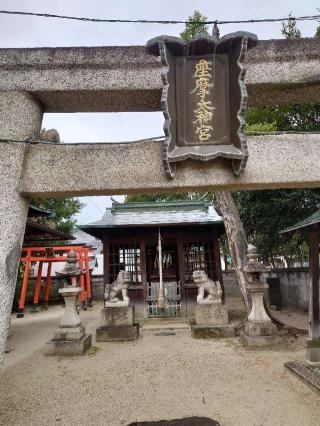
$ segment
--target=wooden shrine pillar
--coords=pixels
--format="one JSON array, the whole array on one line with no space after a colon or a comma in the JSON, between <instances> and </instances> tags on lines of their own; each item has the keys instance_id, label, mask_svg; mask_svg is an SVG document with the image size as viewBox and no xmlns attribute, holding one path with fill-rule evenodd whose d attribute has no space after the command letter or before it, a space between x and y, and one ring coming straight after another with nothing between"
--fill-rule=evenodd
<instances>
[{"instance_id":1,"label":"wooden shrine pillar","mask_svg":"<svg viewBox=\"0 0 320 426\"><path fill-rule=\"evenodd\" d=\"M109 239L107 234L104 234L103 243L103 254L104 278L104 287L106 283L111 284L110 281L110 276L109 257Z\"/></svg>"},{"instance_id":2,"label":"wooden shrine pillar","mask_svg":"<svg viewBox=\"0 0 320 426\"><path fill-rule=\"evenodd\" d=\"M320 364L320 323L319 306L320 302L319 295L319 254L320 230L312 230L309 234L309 266L310 276L309 299L309 337L307 343L307 361L311 364Z\"/></svg>"}]
</instances>

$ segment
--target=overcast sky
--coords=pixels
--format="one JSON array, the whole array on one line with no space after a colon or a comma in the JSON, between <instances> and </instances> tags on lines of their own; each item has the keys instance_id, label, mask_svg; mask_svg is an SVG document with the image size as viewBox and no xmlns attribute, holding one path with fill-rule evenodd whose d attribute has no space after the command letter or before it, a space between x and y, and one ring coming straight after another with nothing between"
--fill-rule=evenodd
<instances>
[{"instance_id":1,"label":"overcast sky","mask_svg":"<svg viewBox=\"0 0 320 426\"><path fill-rule=\"evenodd\" d=\"M185 0L162 0L158 1L144 0L53 0L0 0L1 10L15 10L87 17L107 18L111 19L184 20L193 13L193 9L198 9L211 20L255 19L285 17L291 12L293 16L315 15L319 13L320 4L319 0L270 0L266 1L250 0L199 0L195 1ZM151 38L162 34L177 35L183 30L184 25L91 23L44 18L0 15L0 47L48 47L73 46L143 45ZM67 142L122 141L162 135L163 116L159 113L53 114L45 114L43 126L47 128L55 128L59 131L62 141ZM281 23L261 23L242 25L229 24L221 26L220 31L222 35L233 31L244 30L256 33L259 39L281 38ZM77 217L78 223L87 223L99 219L106 206L110 206L110 197L84 197L85 207ZM311 21L297 23L304 37L313 37L318 23Z\"/></svg>"}]
</instances>

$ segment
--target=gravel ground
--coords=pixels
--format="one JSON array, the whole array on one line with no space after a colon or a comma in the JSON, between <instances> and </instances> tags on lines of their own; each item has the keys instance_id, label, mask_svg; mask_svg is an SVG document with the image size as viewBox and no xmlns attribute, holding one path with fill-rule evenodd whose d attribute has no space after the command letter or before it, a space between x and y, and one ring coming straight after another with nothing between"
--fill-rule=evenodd
<instances>
[{"instance_id":1,"label":"gravel ground","mask_svg":"<svg viewBox=\"0 0 320 426\"><path fill-rule=\"evenodd\" d=\"M44 342L50 338L60 315L61 308L57 307L49 313L40 313L36 318L28 315L22 320L13 319L11 344L15 350L6 356L6 365L0 372L0 425L47 425L126 425L131 422L200 416L209 417L218 421L223 425L252 426L268 425L313 426L319 424L320 408L320 397L283 368L284 361L304 359L303 337L293 338L287 345L277 349L260 351L246 350L240 346L237 338L225 340L197 340L191 338L189 330L176 330L175 335L156 336L154 330L145 330L142 337L135 343L97 343L98 350L80 357L60 358L46 356ZM97 305L94 310L80 313L89 331L94 330L99 320L99 310Z\"/></svg>"}]
</instances>

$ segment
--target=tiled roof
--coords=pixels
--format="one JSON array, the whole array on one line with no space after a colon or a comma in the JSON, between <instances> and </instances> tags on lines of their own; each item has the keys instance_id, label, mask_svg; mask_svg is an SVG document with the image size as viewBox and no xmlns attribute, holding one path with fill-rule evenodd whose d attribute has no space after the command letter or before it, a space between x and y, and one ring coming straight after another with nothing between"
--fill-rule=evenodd
<instances>
[{"instance_id":1,"label":"tiled roof","mask_svg":"<svg viewBox=\"0 0 320 426\"><path fill-rule=\"evenodd\" d=\"M112 208L107 208L105 213L101 219L95 222L79 226L80 229L87 230L94 228L104 228L123 227L143 225L145 226L160 225L209 224L223 224L222 218L218 215L213 206L203 201L184 201L180 202L167 202L145 203L113 203Z\"/></svg>"},{"instance_id":2,"label":"tiled roof","mask_svg":"<svg viewBox=\"0 0 320 426\"><path fill-rule=\"evenodd\" d=\"M305 230L314 226L315 225L320 225L320 209L314 213L310 216L294 225L284 230L280 231L280 234L288 233L292 233L296 231Z\"/></svg>"},{"instance_id":3,"label":"tiled roof","mask_svg":"<svg viewBox=\"0 0 320 426\"><path fill-rule=\"evenodd\" d=\"M37 217L41 216L48 217L52 217L53 215L53 214L50 210L46 210L35 206L31 204L30 203L28 213L28 217Z\"/></svg>"}]
</instances>

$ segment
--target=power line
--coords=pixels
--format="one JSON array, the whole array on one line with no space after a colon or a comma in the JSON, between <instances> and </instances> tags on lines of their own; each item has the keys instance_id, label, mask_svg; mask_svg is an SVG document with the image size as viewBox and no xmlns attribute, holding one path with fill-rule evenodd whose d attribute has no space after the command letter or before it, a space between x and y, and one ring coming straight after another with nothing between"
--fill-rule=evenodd
<instances>
[{"instance_id":1,"label":"power line","mask_svg":"<svg viewBox=\"0 0 320 426\"><path fill-rule=\"evenodd\" d=\"M44 13L18 11L0 10L0 14L16 15L41 17L48 18L53 18L71 20L90 22L97 23L128 23L151 24L182 24L193 23L198 24L198 21L172 20L145 20L137 19L139 20L121 19L106 19L82 17L69 16L63 15ZM234 20L215 20L200 22L205 25L214 24L222 25L229 24L252 23L264 23L290 21L312 21L320 19L320 15L311 15L309 16L303 16L295 17L291 16L283 18L272 18L256 19Z\"/></svg>"},{"instance_id":2,"label":"power line","mask_svg":"<svg viewBox=\"0 0 320 426\"><path fill-rule=\"evenodd\" d=\"M91 197L87 197L94 207L98 210L99 210L100 213L103 214L103 212L95 203L92 199Z\"/></svg>"}]
</instances>

